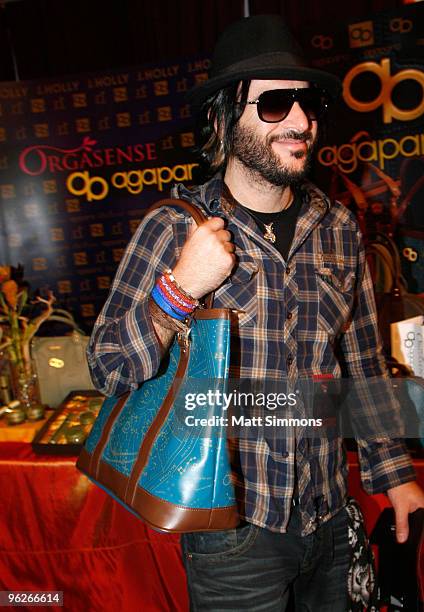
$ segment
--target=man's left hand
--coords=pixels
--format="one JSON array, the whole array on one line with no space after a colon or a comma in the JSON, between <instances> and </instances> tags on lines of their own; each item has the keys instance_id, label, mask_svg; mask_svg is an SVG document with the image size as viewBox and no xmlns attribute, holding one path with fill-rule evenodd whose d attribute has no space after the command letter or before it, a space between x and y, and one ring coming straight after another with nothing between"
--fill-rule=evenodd
<instances>
[{"instance_id":1,"label":"man's left hand","mask_svg":"<svg viewBox=\"0 0 424 612\"><path fill-rule=\"evenodd\" d=\"M387 494L394 509L396 522L396 538L398 543L404 543L408 539L409 531L408 515L416 510L420 508L424 508L424 493L420 486L415 482L410 482L397 486L387 490Z\"/></svg>"}]
</instances>

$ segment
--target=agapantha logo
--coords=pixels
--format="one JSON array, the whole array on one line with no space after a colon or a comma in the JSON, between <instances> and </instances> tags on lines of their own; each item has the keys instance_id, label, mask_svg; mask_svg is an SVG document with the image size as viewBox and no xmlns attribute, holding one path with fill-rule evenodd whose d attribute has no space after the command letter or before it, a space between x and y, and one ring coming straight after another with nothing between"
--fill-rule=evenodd
<instances>
[{"instance_id":1,"label":"agapantha logo","mask_svg":"<svg viewBox=\"0 0 424 612\"><path fill-rule=\"evenodd\" d=\"M400 34L408 33L412 30L413 26L413 22L408 19L399 18L395 18L390 21L390 25L389 25L391 32L402 33Z\"/></svg>"},{"instance_id":2,"label":"agapantha logo","mask_svg":"<svg viewBox=\"0 0 424 612\"><path fill-rule=\"evenodd\" d=\"M94 148L98 141L85 137L79 147L71 149L60 148L49 145L37 145L28 147L22 151L19 157L19 167L25 173L31 176L39 176L45 172L54 173L114 166L131 163L157 160L156 146L154 142L130 145L124 147Z\"/></svg>"},{"instance_id":3,"label":"agapantha logo","mask_svg":"<svg viewBox=\"0 0 424 612\"><path fill-rule=\"evenodd\" d=\"M318 162L324 166L331 166L335 165L345 174L349 174L353 172L357 169L360 162L376 162L381 170L384 170L387 161L400 157L406 158L424 156L424 134L419 133L415 134L409 134L397 139L390 137L375 140L371 140L368 133L362 132L354 136L351 142L338 145L331 145L322 147L318 152ZM357 141L357 137L361 134L365 136L365 140Z\"/></svg>"},{"instance_id":4,"label":"agapantha logo","mask_svg":"<svg viewBox=\"0 0 424 612\"><path fill-rule=\"evenodd\" d=\"M193 168L198 167L197 163L179 164L171 166L156 166L150 163L148 168L137 166L133 169L129 167L131 163L157 161L156 146L154 142L102 149L93 147L98 143L86 136L80 146L72 149L59 148L49 145L37 145L26 148L21 153L19 159L19 166L22 171L31 176L39 176L45 172L54 173L71 171L66 178L66 187L72 195L84 197L88 202L105 199L110 191L110 185L116 189L125 190L132 195L138 195L147 186L152 186L161 192L169 182L191 181ZM90 169L102 168L124 165L124 169L105 176L90 173Z\"/></svg>"},{"instance_id":5,"label":"agapantha logo","mask_svg":"<svg viewBox=\"0 0 424 612\"><path fill-rule=\"evenodd\" d=\"M316 48L319 48L323 50L327 50L333 47L333 41L332 37L318 34L312 37L311 42L312 46Z\"/></svg>"},{"instance_id":6,"label":"agapantha logo","mask_svg":"<svg viewBox=\"0 0 424 612\"><path fill-rule=\"evenodd\" d=\"M360 23L351 24L348 26L349 36L349 44L351 48L354 48L368 46L374 44L374 37L373 22L371 21L358 22Z\"/></svg>"},{"instance_id":7,"label":"agapantha logo","mask_svg":"<svg viewBox=\"0 0 424 612\"><path fill-rule=\"evenodd\" d=\"M370 112L382 107L384 123L391 123L394 118L403 121L410 121L419 117L424 111L424 73L418 69L408 68L399 71L392 76L391 71L390 58L383 58L380 64L375 62L363 62L353 67L346 75L343 82L343 96L347 105L359 112ZM369 72L376 75L380 82L380 89L378 94L374 99L367 101L362 101L355 98L352 92L352 81L361 74ZM421 88L421 96L419 100L416 100L416 106L406 109L402 109L396 106L392 98L392 93L394 88L407 80L415 81Z\"/></svg>"}]
</instances>

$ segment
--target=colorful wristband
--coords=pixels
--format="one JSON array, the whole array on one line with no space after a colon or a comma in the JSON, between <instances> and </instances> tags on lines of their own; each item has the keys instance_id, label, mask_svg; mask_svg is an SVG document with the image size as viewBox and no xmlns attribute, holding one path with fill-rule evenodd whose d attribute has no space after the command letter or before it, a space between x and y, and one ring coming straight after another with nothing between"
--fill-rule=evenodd
<instances>
[{"instance_id":1,"label":"colorful wristband","mask_svg":"<svg viewBox=\"0 0 424 612\"><path fill-rule=\"evenodd\" d=\"M197 307L199 305L199 301L198 300L194 298L181 287L176 280L171 269L167 269L165 273L165 275L169 280L172 284L175 289L186 299L192 303Z\"/></svg>"},{"instance_id":2,"label":"colorful wristband","mask_svg":"<svg viewBox=\"0 0 424 612\"><path fill-rule=\"evenodd\" d=\"M165 277L161 276L157 282L157 286L161 289L162 294L171 302L177 306L182 310L188 313L193 312L196 306L192 303L190 303L182 298L178 293L174 291L172 287L167 283Z\"/></svg>"},{"instance_id":3,"label":"colorful wristband","mask_svg":"<svg viewBox=\"0 0 424 612\"><path fill-rule=\"evenodd\" d=\"M159 292L161 296L166 302L170 308L171 308L180 315L185 316L186 316L192 312L191 310L187 310L182 308L179 304L175 303L171 296L170 296L165 292L164 291L160 285L161 284L156 284L155 288Z\"/></svg>"},{"instance_id":4,"label":"colorful wristband","mask_svg":"<svg viewBox=\"0 0 424 612\"><path fill-rule=\"evenodd\" d=\"M158 288L156 284L152 291L151 296L152 298L160 308L170 316L182 322L185 318L185 314L180 314L176 312L162 295Z\"/></svg>"},{"instance_id":5,"label":"colorful wristband","mask_svg":"<svg viewBox=\"0 0 424 612\"><path fill-rule=\"evenodd\" d=\"M173 331L187 335L190 329L186 322L182 322L170 316L161 309L150 295L148 304L151 317L155 321L161 326L165 328Z\"/></svg>"}]
</instances>

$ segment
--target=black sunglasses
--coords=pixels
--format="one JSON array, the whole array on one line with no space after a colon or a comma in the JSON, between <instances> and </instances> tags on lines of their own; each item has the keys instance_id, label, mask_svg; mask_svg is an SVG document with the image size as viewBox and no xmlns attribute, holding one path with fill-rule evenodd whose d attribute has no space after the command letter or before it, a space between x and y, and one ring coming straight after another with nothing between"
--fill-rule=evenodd
<instances>
[{"instance_id":1,"label":"black sunglasses","mask_svg":"<svg viewBox=\"0 0 424 612\"><path fill-rule=\"evenodd\" d=\"M269 123L275 123L284 120L288 115L294 103L298 102L303 111L310 121L316 120L324 114L328 110L329 100L324 90L313 88L297 88L293 89L278 89L266 91L260 94L257 100L247 101L247 104L256 104L259 118L263 121Z\"/></svg>"}]
</instances>

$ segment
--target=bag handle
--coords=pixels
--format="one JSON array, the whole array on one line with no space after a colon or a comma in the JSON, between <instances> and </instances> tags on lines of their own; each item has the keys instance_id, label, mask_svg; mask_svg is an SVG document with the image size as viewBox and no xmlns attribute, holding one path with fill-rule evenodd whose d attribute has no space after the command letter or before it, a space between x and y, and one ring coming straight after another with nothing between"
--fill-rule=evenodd
<instances>
[{"instance_id":1,"label":"bag handle","mask_svg":"<svg viewBox=\"0 0 424 612\"><path fill-rule=\"evenodd\" d=\"M188 212L198 226L199 226L207 221L206 215L196 206L187 200L172 198L165 198L153 204L146 212L146 214L152 211L165 206L174 207L178 207ZM214 299L214 290L205 297L205 305L207 309L211 309Z\"/></svg>"},{"instance_id":2,"label":"bag handle","mask_svg":"<svg viewBox=\"0 0 424 612\"><path fill-rule=\"evenodd\" d=\"M364 215L369 205L366 195L367 189L366 185L359 186L347 177L340 169L336 163L332 167L333 172L331 180L330 193L331 199L335 199L337 184L337 177L340 177L357 206L358 210L358 220L363 234L366 235L366 228L364 219ZM399 216L399 212L397 205L401 192L399 182L394 179L378 167L368 161L364 161L362 176L366 178L373 172L382 180L390 193L390 203L391 231L394 232ZM353 136L350 141L352 144L358 142L361 138L370 136L367 131L362 130Z\"/></svg>"},{"instance_id":3,"label":"bag handle","mask_svg":"<svg viewBox=\"0 0 424 612\"><path fill-rule=\"evenodd\" d=\"M407 291L407 283L402 275L399 255L398 251L392 252L388 246L383 244L380 242L372 242L367 245L366 252L368 256L373 256L378 258L382 264L385 273L384 284L384 293L391 293L394 295L404 295Z\"/></svg>"},{"instance_id":4,"label":"bag handle","mask_svg":"<svg viewBox=\"0 0 424 612\"><path fill-rule=\"evenodd\" d=\"M389 236L380 232L375 232L372 236L373 240L368 244L373 245L378 245L386 250L387 255L392 258L395 282L398 287L403 287L404 292L406 292L408 287L407 282L402 273L401 260L399 250L393 239Z\"/></svg>"},{"instance_id":5,"label":"bag handle","mask_svg":"<svg viewBox=\"0 0 424 612\"><path fill-rule=\"evenodd\" d=\"M196 206L190 202L186 200L182 199L170 198L165 198L153 204L146 212L146 214L161 207L167 206L174 207L178 207L183 209L189 213L194 220L198 226L202 225L207 219L206 215Z\"/></svg>"},{"instance_id":6,"label":"bag handle","mask_svg":"<svg viewBox=\"0 0 424 612\"><path fill-rule=\"evenodd\" d=\"M376 245L373 243L367 246L367 254L368 262L372 271L373 280L376 293L390 293L393 287L394 273L393 264L393 260L384 247L383 246L384 252L378 248L383 245Z\"/></svg>"},{"instance_id":7,"label":"bag handle","mask_svg":"<svg viewBox=\"0 0 424 612\"><path fill-rule=\"evenodd\" d=\"M83 336L86 334L78 325L75 321L69 317L52 314L46 319L40 327L41 330L44 323L54 322L58 322L68 326L74 331ZM38 337L40 336L35 336Z\"/></svg>"}]
</instances>

